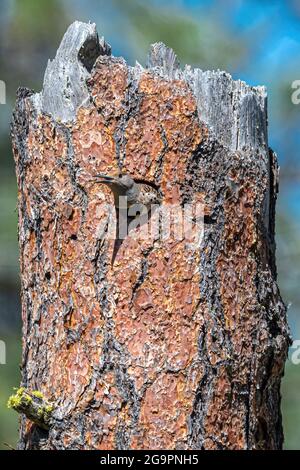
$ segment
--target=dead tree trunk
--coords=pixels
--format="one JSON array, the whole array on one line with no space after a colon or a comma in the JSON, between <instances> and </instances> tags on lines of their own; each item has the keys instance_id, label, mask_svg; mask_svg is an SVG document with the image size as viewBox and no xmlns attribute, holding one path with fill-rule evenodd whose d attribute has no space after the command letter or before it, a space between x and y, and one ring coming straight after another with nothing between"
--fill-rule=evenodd
<instances>
[{"instance_id":1,"label":"dead tree trunk","mask_svg":"<svg viewBox=\"0 0 300 470\"><path fill-rule=\"evenodd\" d=\"M278 178L276 155L268 148L265 88L252 88L222 72L206 72L188 67L180 69L174 52L162 44L152 45L147 66L129 67L123 59L110 56L110 46L98 38L95 26L76 22L68 29L54 60L48 64L42 93L36 94L26 89L19 90L12 128L13 145L18 183L19 233L22 292L23 342L23 385L25 390L41 392L53 410L51 425L45 430L22 414L20 449L280 449L283 441L280 407L280 386L289 340L285 309L276 283L274 217ZM200 199L205 204L204 235L199 249L193 251L186 240L135 239L128 234L111 266L112 243L106 232L108 213L102 204L112 198L110 191L94 181L97 173L113 174L120 171L157 186L165 204L183 204Z\"/></svg>"}]
</instances>

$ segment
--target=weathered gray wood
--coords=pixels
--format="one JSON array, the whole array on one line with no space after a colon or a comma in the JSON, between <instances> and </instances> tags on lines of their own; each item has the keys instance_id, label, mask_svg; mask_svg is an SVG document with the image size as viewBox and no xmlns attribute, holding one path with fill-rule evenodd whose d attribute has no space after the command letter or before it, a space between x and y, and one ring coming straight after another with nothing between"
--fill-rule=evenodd
<instances>
[{"instance_id":1,"label":"weathered gray wood","mask_svg":"<svg viewBox=\"0 0 300 470\"><path fill-rule=\"evenodd\" d=\"M55 119L64 122L73 120L79 106L89 99L86 81L97 58L101 55L110 55L111 49L109 45L105 42L103 37L99 40L95 24L88 24L76 21L68 29L61 43L54 60L49 60L45 74L42 94L38 94L33 97L36 109L51 115Z\"/></svg>"}]
</instances>

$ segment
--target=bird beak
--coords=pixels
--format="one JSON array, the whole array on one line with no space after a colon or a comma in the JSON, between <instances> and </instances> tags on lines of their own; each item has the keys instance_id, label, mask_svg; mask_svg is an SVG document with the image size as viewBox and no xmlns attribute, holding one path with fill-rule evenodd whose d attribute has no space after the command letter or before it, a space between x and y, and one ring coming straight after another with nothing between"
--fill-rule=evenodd
<instances>
[{"instance_id":1,"label":"bird beak","mask_svg":"<svg viewBox=\"0 0 300 470\"><path fill-rule=\"evenodd\" d=\"M95 178L97 178L97 183L108 184L108 185L113 183L115 182L115 178L107 175L101 174L97 174L99 175L95 175Z\"/></svg>"}]
</instances>

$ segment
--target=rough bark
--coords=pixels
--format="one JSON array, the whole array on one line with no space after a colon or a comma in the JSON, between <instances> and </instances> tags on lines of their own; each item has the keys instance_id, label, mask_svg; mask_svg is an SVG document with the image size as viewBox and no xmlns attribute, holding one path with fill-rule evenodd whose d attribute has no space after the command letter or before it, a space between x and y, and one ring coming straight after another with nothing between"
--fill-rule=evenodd
<instances>
[{"instance_id":1,"label":"rough bark","mask_svg":"<svg viewBox=\"0 0 300 470\"><path fill-rule=\"evenodd\" d=\"M174 52L159 42L151 47L147 68L127 66L123 59L113 57L103 38L99 41L94 25L75 22L68 30L53 62L49 62L41 94L19 89L12 125L13 146L19 190L18 199L23 331L23 385L28 390L38 390L54 406L50 430L43 430L27 418L22 417L20 449L280 449L283 441L280 407L280 386L289 340L285 309L276 282L274 223L278 173L276 155L268 148L267 133L266 94L263 87L254 88L233 79L225 72L205 72L187 67L181 70ZM200 199L205 203L205 230L200 249L194 252L185 241L136 240L129 236L124 241L113 266L110 261L114 241L99 236L99 224L107 219L102 203L113 198L108 189L94 182L93 176L98 173L110 174L120 169L136 178L155 184L160 190L164 203L182 204Z\"/></svg>"}]
</instances>

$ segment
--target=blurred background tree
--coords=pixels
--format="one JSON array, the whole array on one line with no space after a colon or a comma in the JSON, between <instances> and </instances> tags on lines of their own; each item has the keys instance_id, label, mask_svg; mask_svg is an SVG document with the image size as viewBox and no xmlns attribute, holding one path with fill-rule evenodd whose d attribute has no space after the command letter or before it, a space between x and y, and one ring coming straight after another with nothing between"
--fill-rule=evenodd
<instances>
[{"instance_id":1,"label":"blurred background tree","mask_svg":"<svg viewBox=\"0 0 300 470\"><path fill-rule=\"evenodd\" d=\"M223 69L229 72L237 79L242 79L253 85L263 84L267 86L269 99L269 128L270 146L278 153L281 170L280 196L277 211L277 259L280 287L284 298L289 307L289 319L294 339L300 339L300 298L298 285L300 281L300 244L299 223L300 169L299 149L300 105L291 104L292 81L300 78L300 1L218 0L93 0L51 0L40 2L33 0L2 0L0 22L0 79L6 82L7 90L7 105L0 105L0 208L1 214L0 237L0 339L5 341L7 346L7 365L0 365L0 448L5 448L5 442L15 446L17 439L17 416L5 406L13 386L19 386L19 369L21 342L16 203L16 186L9 134L10 120L17 87L23 85L38 91L42 86L43 75L48 59L53 57L63 34L73 20L92 21L97 23L99 34L104 36L112 44L114 56L122 55L130 64L136 59L144 65L150 43L162 41L175 50L182 64L188 63L203 69ZM283 401L283 415L286 439L285 448L300 449L300 398L298 392L300 384L300 367L288 361L282 389Z\"/></svg>"}]
</instances>

